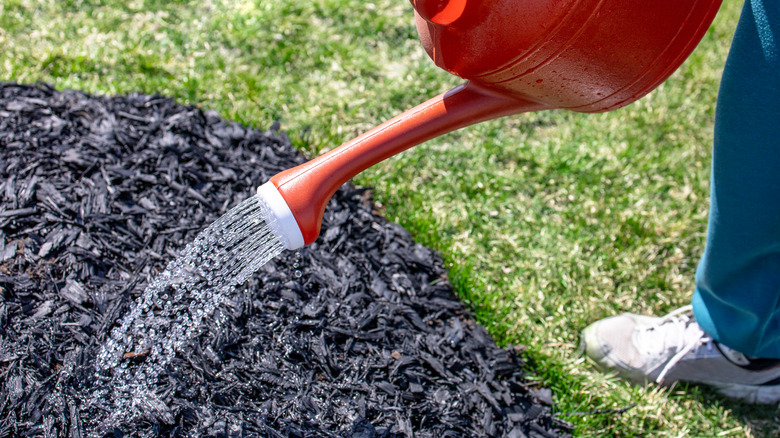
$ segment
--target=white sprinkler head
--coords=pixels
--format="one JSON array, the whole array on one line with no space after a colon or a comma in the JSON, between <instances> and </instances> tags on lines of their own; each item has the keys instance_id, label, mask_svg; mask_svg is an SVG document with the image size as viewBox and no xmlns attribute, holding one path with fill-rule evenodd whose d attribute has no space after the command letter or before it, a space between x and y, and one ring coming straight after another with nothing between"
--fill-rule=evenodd
<instances>
[{"instance_id":1,"label":"white sprinkler head","mask_svg":"<svg viewBox=\"0 0 780 438\"><path fill-rule=\"evenodd\" d=\"M287 203L273 183L269 181L258 188L257 193L263 200L273 216L268 224L272 231L277 235L288 250L294 250L304 246L304 240L299 226Z\"/></svg>"}]
</instances>

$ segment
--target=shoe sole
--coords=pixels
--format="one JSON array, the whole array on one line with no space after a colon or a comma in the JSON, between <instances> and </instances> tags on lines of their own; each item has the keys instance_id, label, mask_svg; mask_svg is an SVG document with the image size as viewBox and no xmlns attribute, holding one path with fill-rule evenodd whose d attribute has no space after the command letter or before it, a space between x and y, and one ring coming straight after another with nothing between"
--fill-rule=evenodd
<instances>
[{"instance_id":1,"label":"shoe sole","mask_svg":"<svg viewBox=\"0 0 780 438\"><path fill-rule=\"evenodd\" d=\"M728 397L741 400L753 404L772 404L780 402L780 386L776 385L772 386L765 386L745 385L729 383L704 383L713 387L720 393Z\"/></svg>"}]
</instances>

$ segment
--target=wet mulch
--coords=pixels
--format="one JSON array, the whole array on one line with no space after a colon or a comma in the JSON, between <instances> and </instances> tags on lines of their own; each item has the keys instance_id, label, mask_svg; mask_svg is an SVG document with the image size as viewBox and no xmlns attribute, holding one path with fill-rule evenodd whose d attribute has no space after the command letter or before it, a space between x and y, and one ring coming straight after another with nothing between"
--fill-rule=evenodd
<instances>
[{"instance_id":1,"label":"wet mulch","mask_svg":"<svg viewBox=\"0 0 780 438\"><path fill-rule=\"evenodd\" d=\"M158 413L114 429L112 436L341 437L569 437L570 428L551 414L551 393L524 380L524 363L513 348L500 349L453 293L438 254L414 242L406 231L371 211L370 191L346 185L336 195L327 208L320 241L298 252L286 252L238 288L232 299L175 358L159 380L157 390L165 404ZM86 436L104 412L82 407L90 391L94 358L113 325L148 283L200 230L247 196L269 176L304 161L277 126L265 132L221 120L216 113L182 105L161 96L97 97L74 91L58 92L45 85L0 84L0 412L0 437L39 436Z\"/></svg>"}]
</instances>

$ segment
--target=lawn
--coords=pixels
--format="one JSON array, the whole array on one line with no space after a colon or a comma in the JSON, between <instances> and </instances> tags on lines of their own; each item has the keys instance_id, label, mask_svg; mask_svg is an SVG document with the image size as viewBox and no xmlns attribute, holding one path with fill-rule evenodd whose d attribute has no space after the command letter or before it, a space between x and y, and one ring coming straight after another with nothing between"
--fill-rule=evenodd
<instances>
[{"instance_id":1,"label":"lawn","mask_svg":"<svg viewBox=\"0 0 780 438\"><path fill-rule=\"evenodd\" d=\"M742 2L726 2L701 45L671 79L641 101L615 112L590 115L555 110L515 116L478 125L430 141L370 169L356 179L357 184L372 186L386 217L409 229L417 240L442 252L458 292L501 345L522 345L537 381L553 389L560 416L576 425L577 436L777 436L780 430L775 408L743 406L699 387L637 388L594 371L578 353L579 331L594 320L625 311L661 314L687 303L693 288L693 274L705 240L713 115L718 82ZM409 1L397 0L185 1L126 1L0 0L0 80L28 83L45 80L59 89L76 89L102 94L157 93L219 112L223 117L263 129L278 121L297 146L310 157L334 147L394 115L459 83L458 79L435 68L417 41Z\"/></svg>"}]
</instances>

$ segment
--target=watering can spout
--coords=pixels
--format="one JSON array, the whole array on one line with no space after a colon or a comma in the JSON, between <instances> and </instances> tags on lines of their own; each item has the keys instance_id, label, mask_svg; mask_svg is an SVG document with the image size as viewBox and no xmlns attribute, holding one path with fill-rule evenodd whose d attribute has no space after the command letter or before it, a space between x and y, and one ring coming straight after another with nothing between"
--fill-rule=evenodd
<instances>
[{"instance_id":1,"label":"watering can spout","mask_svg":"<svg viewBox=\"0 0 780 438\"><path fill-rule=\"evenodd\" d=\"M371 166L416 145L454 130L483 121L518 113L550 109L546 104L505 95L468 82L429 100L380 125L331 151L294 168L286 170L272 177L269 182L282 196L296 221L305 245L313 243L319 234L325 207L328 201L340 186L359 173ZM291 231L293 237L298 235Z\"/></svg>"}]
</instances>

